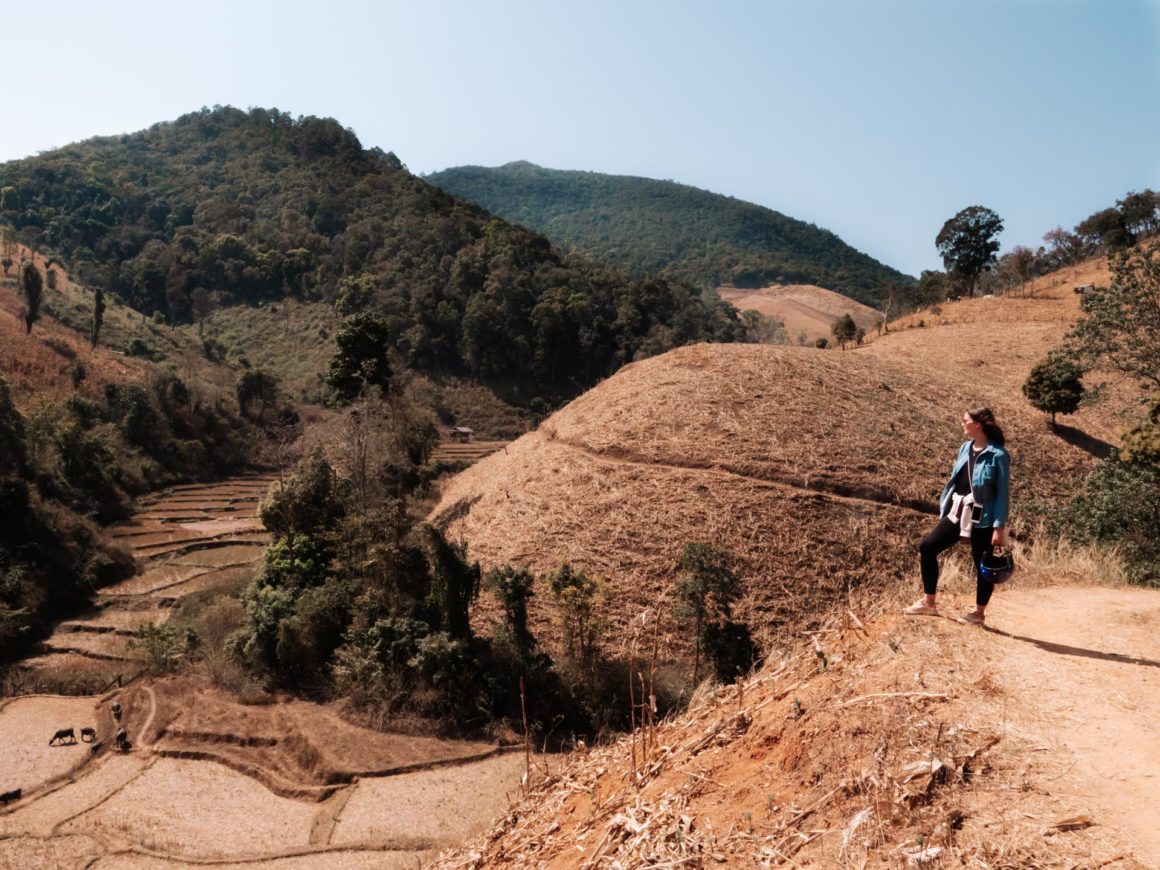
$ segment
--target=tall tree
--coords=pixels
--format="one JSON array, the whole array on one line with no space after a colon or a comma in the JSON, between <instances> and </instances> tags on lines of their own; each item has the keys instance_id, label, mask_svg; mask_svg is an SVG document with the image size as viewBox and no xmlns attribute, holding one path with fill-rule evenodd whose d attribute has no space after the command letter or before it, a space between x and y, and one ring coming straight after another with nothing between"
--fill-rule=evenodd
<instances>
[{"instance_id":1,"label":"tall tree","mask_svg":"<svg viewBox=\"0 0 1160 870\"><path fill-rule=\"evenodd\" d=\"M91 349L95 349L99 341L99 337L106 306L102 289L98 286L95 291L91 335Z\"/></svg>"},{"instance_id":2,"label":"tall tree","mask_svg":"<svg viewBox=\"0 0 1160 870\"><path fill-rule=\"evenodd\" d=\"M1130 246L1134 241L1134 237L1128 227L1122 212L1116 208L1107 208L1091 215L1075 227L1075 233L1092 247L1100 247L1108 251L1120 249Z\"/></svg>"},{"instance_id":3,"label":"tall tree","mask_svg":"<svg viewBox=\"0 0 1160 870\"><path fill-rule=\"evenodd\" d=\"M26 300L25 322L26 326L26 334L30 334L33 323L39 319L43 292L43 278L39 270L32 261L26 261L21 270L21 284Z\"/></svg>"},{"instance_id":4,"label":"tall tree","mask_svg":"<svg viewBox=\"0 0 1160 870\"><path fill-rule=\"evenodd\" d=\"M1000 247L997 237L1003 230L1003 221L993 210L980 206L972 206L962 210L944 224L936 238L936 246L942 257L946 270L962 279L967 289L967 296L973 296L980 275L991 266Z\"/></svg>"}]
</instances>

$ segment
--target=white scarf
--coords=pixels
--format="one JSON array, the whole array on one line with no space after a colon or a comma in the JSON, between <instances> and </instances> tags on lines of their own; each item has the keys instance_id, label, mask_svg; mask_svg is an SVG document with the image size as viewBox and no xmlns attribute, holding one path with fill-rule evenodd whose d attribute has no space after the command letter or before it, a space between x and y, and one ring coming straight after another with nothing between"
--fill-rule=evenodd
<instances>
[{"instance_id":1,"label":"white scarf","mask_svg":"<svg viewBox=\"0 0 1160 870\"><path fill-rule=\"evenodd\" d=\"M953 493L951 499L951 505L947 517L951 522L957 523L960 527L960 538L969 538L974 524L972 507L975 503L972 493L959 494Z\"/></svg>"}]
</instances>

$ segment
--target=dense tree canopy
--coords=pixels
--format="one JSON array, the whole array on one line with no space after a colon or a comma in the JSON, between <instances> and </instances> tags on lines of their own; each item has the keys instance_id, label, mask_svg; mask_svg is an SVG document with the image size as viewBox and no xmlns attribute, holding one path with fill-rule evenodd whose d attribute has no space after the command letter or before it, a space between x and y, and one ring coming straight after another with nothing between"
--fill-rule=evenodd
<instances>
[{"instance_id":1,"label":"dense tree canopy","mask_svg":"<svg viewBox=\"0 0 1160 870\"><path fill-rule=\"evenodd\" d=\"M558 245L578 247L641 276L664 272L705 288L730 283L748 288L773 283L814 283L842 293L875 306L891 282L908 288L914 280L855 250L829 231L750 203L670 181L587 172L550 170L522 161L495 168L461 166L427 176L427 180L445 190L479 203L501 217L543 232Z\"/></svg>"},{"instance_id":2,"label":"dense tree canopy","mask_svg":"<svg viewBox=\"0 0 1160 870\"><path fill-rule=\"evenodd\" d=\"M329 119L295 118L276 110L206 109L132 135L97 138L0 167L0 188L12 188L0 204L0 222L9 221L22 241L55 254L83 282L115 293L146 315L158 312L170 323L202 321L214 307L288 297L344 302L344 310L382 317L386 345L409 367L516 383L520 399L574 394L628 361L695 340L741 340L746 332L732 308L675 280L631 278L582 258L555 250L544 237L506 223L413 177L392 154L362 147L353 133Z\"/></svg>"}]
</instances>

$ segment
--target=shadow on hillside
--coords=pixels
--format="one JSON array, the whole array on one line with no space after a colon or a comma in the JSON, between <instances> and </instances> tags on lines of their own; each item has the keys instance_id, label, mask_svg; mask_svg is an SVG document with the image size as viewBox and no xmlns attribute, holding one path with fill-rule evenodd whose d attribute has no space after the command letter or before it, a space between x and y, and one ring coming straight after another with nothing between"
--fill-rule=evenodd
<instances>
[{"instance_id":1,"label":"shadow on hillside","mask_svg":"<svg viewBox=\"0 0 1160 870\"><path fill-rule=\"evenodd\" d=\"M988 626L986 630L992 633L1013 639L1029 643L1045 651L1061 655L1090 658L1100 660L1147 667L1160 668L1160 661L1134 656L1104 652L1066 645L1035 638L1013 634Z\"/></svg>"},{"instance_id":2,"label":"shadow on hillside","mask_svg":"<svg viewBox=\"0 0 1160 870\"><path fill-rule=\"evenodd\" d=\"M1111 444L1073 427L1062 424L1056 424L1054 431L1059 437L1069 444L1083 450L1098 459L1105 459L1110 456L1113 448Z\"/></svg>"}]
</instances>

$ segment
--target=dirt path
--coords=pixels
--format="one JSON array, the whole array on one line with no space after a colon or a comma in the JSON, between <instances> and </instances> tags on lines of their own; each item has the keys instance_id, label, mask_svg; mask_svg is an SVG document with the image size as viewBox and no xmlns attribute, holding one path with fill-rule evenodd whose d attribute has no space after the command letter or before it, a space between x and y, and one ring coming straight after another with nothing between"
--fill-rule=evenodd
<instances>
[{"instance_id":1,"label":"dirt path","mask_svg":"<svg viewBox=\"0 0 1160 870\"><path fill-rule=\"evenodd\" d=\"M934 502L921 502L911 499L903 499L875 489L843 486L817 477L788 473L777 475L770 473L765 476L756 476L732 469L721 463L699 465L690 463L683 464L662 462L638 456L626 450L600 452L580 443L555 437L552 442L582 454L596 461L611 465L641 467L683 472L692 472L744 481L762 487L790 489L821 494L840 502L904 508L925 514L937 513Z\"/></svg>"},{"instance_id":2,"label":"dirt path","mask_svg":"<svg viewBox=\"0 0 1160 870\"><path fill-rule=\"evenodd\" d=\"M1028 733L1038 735L1045 749L1054 754L1060 768L1055 790L1085 808L1095 822L1122 831L1140 857L1160 867L1160 827L1156 823L1160 792L1160 592L1142 589L1081 588L1045 588L1004 592L995 599L988 615L989 629L981 644L1012 699L1011 715Z\"/></svg>"}]
</instances>

